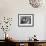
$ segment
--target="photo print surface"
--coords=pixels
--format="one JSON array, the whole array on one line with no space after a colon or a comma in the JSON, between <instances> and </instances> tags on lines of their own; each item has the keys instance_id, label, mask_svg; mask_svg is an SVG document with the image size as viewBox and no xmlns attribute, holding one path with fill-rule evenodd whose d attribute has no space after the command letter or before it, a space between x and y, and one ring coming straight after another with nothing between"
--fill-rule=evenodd
<instances>
[{"instance_id":1,"label":"photo print surface","mask_svg":"<svg viewBox=\"0 0 46 46\"><path fill-rule=\"evenodd\" d=\"M31 24L31 16L21 16L20 21L21 24Z\"/></svg>"}]
</instances>

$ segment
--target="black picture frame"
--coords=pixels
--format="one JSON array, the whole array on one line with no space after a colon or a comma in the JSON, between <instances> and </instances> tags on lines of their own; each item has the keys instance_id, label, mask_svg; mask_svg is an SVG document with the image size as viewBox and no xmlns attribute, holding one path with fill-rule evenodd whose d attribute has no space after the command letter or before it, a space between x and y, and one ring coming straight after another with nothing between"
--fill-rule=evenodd
<instances>
[{"instance_id":1,"label":"black picture frame","mask_svg":"<svg viewBox=\"0 0 46 46\"><path fill-rule=\"evenodd\" d=\"M21 27L33 27L34 25L34 14L18 14L18 26Z\"/></svg>"}]
</instances>

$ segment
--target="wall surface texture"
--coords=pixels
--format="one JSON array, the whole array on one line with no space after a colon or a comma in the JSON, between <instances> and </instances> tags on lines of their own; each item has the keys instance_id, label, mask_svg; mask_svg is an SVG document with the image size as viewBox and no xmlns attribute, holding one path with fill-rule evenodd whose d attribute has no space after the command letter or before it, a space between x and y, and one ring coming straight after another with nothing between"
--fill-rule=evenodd
<instances>
[{"instance_id":1,"label":"wall surface texture","mask_svg":"<svg viewBox=\"0 0 46 46\"><path fill-rule=\"evenodd\" d=\"M12 17L13 18L11 27L9 31L7 32L9 33L17 40L28 40L30 38L28 37L32 37L34 34L37 35L37 39L42 40L46 40L46 6L44 4L43 6L38 8L34 8L29 4L29 0L0 0L0 21L3 20L4 15L6 17ZM34 14L34 27L18 27L18 14ZM0 28L0 39L4 39L3 35L5 34L3 32Z\"/></svg>"}]
</instances>

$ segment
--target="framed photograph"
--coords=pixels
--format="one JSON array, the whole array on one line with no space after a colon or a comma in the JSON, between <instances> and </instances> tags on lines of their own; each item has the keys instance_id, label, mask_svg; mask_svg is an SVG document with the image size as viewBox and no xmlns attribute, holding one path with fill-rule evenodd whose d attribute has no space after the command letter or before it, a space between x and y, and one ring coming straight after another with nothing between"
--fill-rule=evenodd
<instances>
[{"instance_id":1,"label":"framed photograph","mask_svg":"<svg viewBox=\"0 0 46 46\"><path fill-rule=\"evenodd\" d=\"M21 27L30 27L34 26L34 14L18 14L18 26Z\"/></svg>"}]
</instances>

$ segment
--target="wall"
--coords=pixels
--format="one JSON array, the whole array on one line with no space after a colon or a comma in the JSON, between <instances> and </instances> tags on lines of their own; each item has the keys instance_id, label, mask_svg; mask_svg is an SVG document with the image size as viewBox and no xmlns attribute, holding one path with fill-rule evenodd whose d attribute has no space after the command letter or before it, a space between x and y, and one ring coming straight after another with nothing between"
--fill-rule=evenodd
<instances>
[{"instance_id":1,"label":"wall","mask_svg":"<svg viewBox=\"0 0 46 46\"><path fill-rule=\"evenodd\" d=\"M46 6L43 5L43 7L35 8L31 7L28 0L0 0L0 18L5 16L8 17L12 17L13 18L12 22L13 20L12 25L10 31L7 32L9 33L18 40L26 40L30 38L28 37L32 37L35 33L37 35L37 39L42 40L46 40L45 35L46 34L45 31L46 27L45 29L46 25L45 27L45 16L43 15L46 15L45 11L46 13ZM18 14L34 14L34 27L18 27ZM4 31L0 31L0 35L2 35L1 33L5 34L2 32ZM0 36L0 39L5 39L1 36Z\"/></svg>"}]
</instances>

